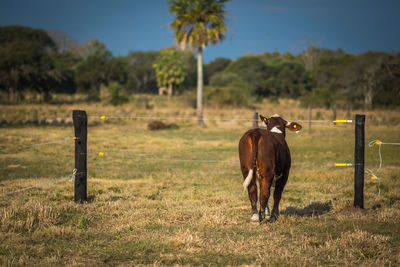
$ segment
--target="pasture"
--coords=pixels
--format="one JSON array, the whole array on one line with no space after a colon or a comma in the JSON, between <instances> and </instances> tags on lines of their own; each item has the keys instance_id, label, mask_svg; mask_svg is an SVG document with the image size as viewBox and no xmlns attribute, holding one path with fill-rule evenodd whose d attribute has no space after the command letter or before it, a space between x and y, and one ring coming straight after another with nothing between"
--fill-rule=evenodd
<instances>
[{"instance_id":1,"label":"pasture","mask_svg":"<svg viewBox=\"0 0 400 267\"><path fill-rule=\"evenodd\" d=\"M147 131L148 120L114 119L103 121L90 116L88 132L88 203L80 204L73 203L73 184L68 179L11 195L0 195L0 265L73 266L133 265L253 265L270 266L293 265L297 266L326 265L400 266L400 146L382 146L383 167L375 174L382 179L378 197L378 183L365 174L365 210L353 209L353 168L334 168L334 162L354 162L354 125L313 124L311 136L307 132L307 123L301 123L304 128L300 134L288 133L286 138L292 154L292 167L280 206L281 215L276 223L250 224L251 211L247 193L243 192L237 145L241 135L252 126L250 121L206 121L207 128L199 129L195 120L170 120L180 125L179 129ZM70 142L20 149L26 145L73 137L73 126L26 126L0 127L0 192L4 193L70 174L74 166L74 144ZM125 116L150 114L160 116L195 117L195 109L174 103L160 102L152 109L127 105L114 107L91 104L49 106L43 105L1 106L1 119L15 119L19 116L70 117L73 109L85 109L88 114ZM366 167L376 171L379 164L378 148L367 146L369 141L379 139L385 142L400 142L400 119L397 111L357 111L366 114ZM307 112L292 101L279 105L267 103L257 106L257 111L265 116L278 112L286 119L306 119ZM222 108L214 109L205 107L205 118L251 118L255 110ZM331 111L315 110L314 119L331 119ZM344 118L345 111L338 111L338 118Z\"/></svg>"}]
</instances>

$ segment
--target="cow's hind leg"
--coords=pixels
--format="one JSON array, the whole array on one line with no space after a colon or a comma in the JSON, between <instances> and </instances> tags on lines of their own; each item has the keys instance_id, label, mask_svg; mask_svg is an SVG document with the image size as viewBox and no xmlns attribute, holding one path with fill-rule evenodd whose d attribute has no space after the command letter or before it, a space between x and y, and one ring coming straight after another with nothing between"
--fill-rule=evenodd
<instances>
[{"instance_id":1,"label":"cow's hind leg","mask_svg":"<svg viewBox=\"0 0 400 267\"><path fill-rule=\"evenodd\" d=\"M253 178L251 182L248 187L248 191L250 202L251 202L252 212L251 222L259 222L259 216L257 210L257 188L256 179Z\"/></svg>"},{"instance_id":2,"label":"cow's hind leg","mask_svg":"<svg viewBox=\"0 0 400 267\"><path fill-rule=\"evenodd\" d=\"M274 203L271 215L269 221L270 222L275 222L277 219L279 215L279 205L281 198L283 190L288 179L288 174L290 173L286 172L288 173L283 174L281 178L276 181L274 193Z\"/></svg>"},{"instance_id":3,"label":"cow's hind leg","mask_svg":"<svg viewBox=\"0 0 400 267\"><path fill-rule=\"evenodd\" d=\"M271 182L272 178L273 178L271 173L267 178L265 177L261 177L260 182L260 210L261 220L265 219L265 210L268 209L268 215L269 213L268 202L270 194Z\"/></svg>"}]
</instances>

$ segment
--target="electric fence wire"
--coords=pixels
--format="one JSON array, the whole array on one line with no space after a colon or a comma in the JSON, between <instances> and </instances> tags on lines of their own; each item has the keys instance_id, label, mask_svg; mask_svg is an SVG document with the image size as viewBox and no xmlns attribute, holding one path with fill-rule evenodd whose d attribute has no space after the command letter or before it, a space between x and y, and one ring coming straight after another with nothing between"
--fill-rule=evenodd
<instances>
[{"instance_id":1,"label":"electric fence wire","mask_svg":"<svg viewBox=\"0 0 400 267\"><path fill-rule=\"evenodd\" d=\"M136 160L159 161L197 162L210 163L233 163L237 164L239 161L213 160L191 159L163 158L160 158L136 156L137 157L123 157L123 159L129 158ZM97 117L103 120L107 118L114 119L158 119L163 120L163 119L192 120L196 120L196 117L168 117L146 116L109 116L89 115L89 117ZM69 175L45 182L35 185L13 191L5 194L7 195L12 194L23 191L33 188L42 186L47 184L56 182L68 178L73 178L77 175L82 173L77 173L75 168L73 174ZM16 150L21 150L34 147L65 142L76 140L76 138L67 138L58 140L40 143L21 147ZM400 143L385 143L378 140L374 140L369 143L369 147L375 146L375 144L379 146L379 152L380 164L378 170L382 167L381 145L400 145ZM237 118L229 119L213 118L211 119L206 119L204 120L223 121L244 121L253 122L259 120L249 119L243 119ZM379 181L378 189L379 189L378 195L380 195L380 182L380 178L375 175L370 169L366 169L366 173L370 174ZM296 120L299 122L321 122L319 123L332 122L328 120ZM345 164L348 166L353 166L357 164ZM99 152L100 156L105 154L103 152ZM7 149L0 149L1 152Z\"/></svg>"},{"instance_id":2,"label":"electric fence wire","mask_svg":"<svg viewBox=\"0 0 400 267\"><path fill-rule=\"evenodd\" d=\"M400 145L400 143L395 143L383 142L379 140L373 140L367 145L370 147L372 147L376 145L378 146L379 162L379 166L376 171L377 173L382 167L382 165L383 163L381 149L382 145ZM366 173L370 174L372 180L378 180L378 196L380 196L380 189L381 179L376 175L370 169L366 169Z\"/></svg>"},{"instance_id":3,"label":"electric fence wire","mask_svg":"<svg viewBox=\"0 0 400 267\"><path fill-rule=\"evenodd\" d=\"M377 171L381 169L383 163L382 159L381 150L381 146L384 145L400 145L400 143L391 143L383 142L379 140L374 140L368 143L369 147L372 147L376 145L378 146L378 152L380 161L379 168L378 167Z\"/></svg>"},{"instance_id":4,"label":"electric fence wire","mask_svg":"<svg viewBox=\"0 0 400 267\"><path fill-rule=\"evenodd\" d=\"M91 114L87 116L97 118L102 120L111 119L125 119L158 120L196 120L199 118L195 117L184 117L162 116L125 116L103 115L97 115ZM223 118L203 118L204 121L238 121L251 122L255 122L259 121L258 119L234 118L225 119ZM290 121L305 122L324 123L329 122L333 122L330 120L288 120Z\"/></svg>"},{"instance_id":5,"label":"electric fence wire","mask_svg":"<svg viewBox=\"0 0 400 267\"><path fill-rule=\"evenodd\" d=\"M76 171L78 170L74 169L72 174L44 182L34 185L23 188L13 191L5 193L2 194L6 195L10 195L13 194L27 190L34 188L35 188L48 184L54 183L65 179L70 178L70 182L78 175L85 173L85 172L76 173L78 172Z\"/></svg>"},{"instance_id":6,"label":"electric fence wire","mask_svg":"<svg viewBox=\"0 0 400 267\"><path fill-rule=\"evenodd\" d=\"M231 164L236 163L234 164L239 164L239 161L220 160L214 159L208 159L210 160L202 159L190 159L174 158L168 157L170 158L164 158L144 156L134 156L128 155L130 156L122 156L118 158L113 157L115 158L112 160L116 160L121 159L121 160L130 159L138 161L140 160L147 161L164 161L185 162L189 162L210 163L224 163ZM107 156L105 157L109 156L104 154L106 153L101 152L99 152L98 156L102 157Z\"/></svg>"},{"instance_id":7,"label":"electric fence wire","mask_svg":"<svg viewBox=\"0 0 400 267\"><path fill-rule=\"evenodd\" d=\"M380 196L380 194L381 190L380 192L381 179L370 170L371 169L366 168L365 173L369 174L371 175L371 179L374 180L378 180L378 196Z\"/></svg>"},{"instance_id":8,"label":"electric fence wire","mask_svg":"<svg viewBox=\"0 0 400 267\"><path fill-rule=\"evenodd\" d=\"M9 149L14 151L19 152L19 151L34 147L43 146L45 145L56 144L71 141L73 141L77 139L78 138L65 138L67 139L63 139L51 141L40 143L24 146L14 149ZM4 151L8 150L8 148L2 148L0 151Z\"/></svg>"},{"instance_id":9,"label":"electric fence wire","mask_svg":"<svg viewBox=\"0 0 400 267\"><path fill-rule=\"evenodd\" d=\"M76 169L74 169L73 173L70 175L65 176L61 177L48 181L38 184L27 187L13 191L7 193L3 193L4 195L8 195L16 193L27 190L33 188L39 187L44 185L52 183L68 178L73 178L77 175L79 175L82 173L76 173ZM34 147L42 146L46 145L55 144L71 141L78 139L75 137L73 138L69 138L51 141L40 143L24 146L14 149L18 152L22 150ZM24 165L27 165L36 164L53 161L56 159L54 157L53 159L49 159L33 162L29 162ZM4 151L8 150L5 147L4 149L0 149L0 151Z\"/></svg>"},{"instance_id":10,"label":"electric fence wire","mask_svg":"<svg viewBox=\"0 0 400 267\"><path fill-rule=\"evenodd\" d=\"M50 158L52 159L47 159L43 160L35 161L24 162L23 165L23 166L27 166L39 164L44 163L51 162L59 159L55 158ZM21 163L19 162L12 162L14 163L9 163L9 165L15 165L20 166Z\"/></svg>"}]
</instances>

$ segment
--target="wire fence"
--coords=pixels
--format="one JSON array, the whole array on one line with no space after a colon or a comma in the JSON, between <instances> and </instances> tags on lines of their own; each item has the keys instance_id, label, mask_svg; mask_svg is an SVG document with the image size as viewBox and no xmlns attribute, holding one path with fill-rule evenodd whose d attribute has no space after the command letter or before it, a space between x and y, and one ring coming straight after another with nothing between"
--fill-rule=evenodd
<instances>
[{"instance_id":1,"label":"wire fence","mask_svg":"<svg viewBox=\"0 0 400 267\"><path fill-rule=\"evenodd\" d=\"M18 152L27 149L35 147L43 146L48 145L62 143L76 140L78 138L74 137L73 138L59 139L60 140L49 141L41 143L31 144L32 145L23 146L16 148L7 149L7 148L0 149L0 151L11 151Z\"/></svg>"},{"instance_id":2,"label":"wire fence","mask_svg":"<svg viewBox=\"0 0 400 267\"><path fill-rule=\"evenodd\" d=\"M182 162L203 163L218 163L235 164L239 164L239 160L232 160L210 159L191 159L185 158L187 159L172 157L156 157L153 155L146 154L148 155L127 155L119 157L118 159L130 159L138 161L161 161L178 162ZM104 152L103 152L96 153L91 154L93 155L107 158L109 154L110 153ZM114 155L111 157L116 158Z\"/></svg>"},{"instance_id":3,"label":"wire fence","mask_svg":"<svg viewBox=\"0 0 400 267\"><path fill-rule=\"evenodd\" d=\"M30 148L39 147L43 146L48 145L58 144L66 142L78 140L76 139L78 138L74 137L72 138L67 138L50 141L23 146L16 148L12 148L10 149L6 148L0 149L1 152L14 151L12 152L17 153L25 150ZM5 193L1 193L4 195L10 195L27 190L34 188L40 187L49 184L54 183L67 178L73 178L77 175L78 175L82 173L76 173L76 169L74 169L73 173L69 175L61 177L48 181L30 186L13 191ZM24 163L24 166L51 162L57 160L56 158L51 158L53 159L48 159L44 160L29 162ZM10 153L5 153L8 154Z\"/></svg>"},{"instance_id":4,"label":"wire fence","mask_svg":"<svg viewBox=\"0 0 400 267\"><path fill-rule=\"evenodd\" d=\"M187 117L165 116L125 116L107 115L91 114L87 117L96 118L101 120L114 119L118 119L141 120L185 120L189 121L193 120L195 121L199 119L196 117ZM236 122L259 122L259 119L249 118L217 118L203 117L204 122L205 121L213 121ZM287 120L290 121L295 121L305 123L309 122L318 123L334 123L334 121L332 120L308 120L300 119L298 120ZM352 122L348 122L346 123L350 123Z\"/></svg>"},{"instance_id":5,"label":"wire fence","mask_svg":"<svg viewBox=\"0 0 400 267\"><path fill-rule=\"evenodd\" d=\"M380 140L371 140L368 145L370 148L376 145L377 147L378 145L379 164L379 167L374 171L377 172L382 168L383 161L382 158L381 149L382 145L389 145L400 146L400 143L397 143L383 142ZM368 169L366 169L366 174L367 172L370 176L371 174L371 180L377 180L378 182L378 196L380 196L381 190L380 191L381 182L381 178L376 175L372 170Z\"/></svg>"},{"instance_id":6,"label":"wire fence","mask_svg":"<svg viewBox=\"0 0 400 267\"><path fill-rule=\"evenodd\" d=\"M235 164L239 164L238 160L203 159L195 159L167 157L160 157L135 155L135 156L124 157L124 159L129 159L137 161L157 161L180 162L205 163L216 163ZM197 120L197 117L187 117L165 116L126 116L98 115L92 114L87 116L90 117L102 120L113 119L146 120ZM73 137L33 144L11 149L4 148L0 149L1 152L10 151L19 152L30 148L62 143L77 140L77 138ZM56 182L68 178L73 178L77 175L82 174L82 172L76 174L76 169L74 169L73 174L61 177L48 181L13 191L3 194L9 195ZM379 140L374 140L369 143L369 147L376 145L379 147L378 151L380 162L379 167L375 172L379 171L382 166L382 160L381 149L382 145L400 145L400 143L393 143L383 142ZM309 122L318 123L331 123L335 124L337 123L352 124L353 120L287 120L290 121L295 121L305 123ZM252 122L259 121L258 119L232 118L227 119L223 118L204 118L205 121L221 121L230 122L234 121L247 122ZM379 190L378 195L380 195L380 178L370 169L366 169L366 173L370 174L372 180L378 180L379 184L378 188ZM349 163L335 163L335 166L354 166L357 164ZM28 163L29 164L43 163L56 160L52 159ZM103 157L107 154L99 151L98 156ZM127 150L117 150L113 149L107 151L129 151Z\"/></svg>"},{"instance_id":7,"label":"wire fence","mask_svg":"<svg viewBox=\"0 0 400 267\"><path fill-rule=\"evenodd\" d=\"M51 180L34 185L23 188L13 191L5 193L2 194L7 195L9 195L24 191L30 189L39 187L45 185L57 182L65 179L70 178L70 182L72 182L75 177L81 174L83 174L83 172L77 173L77 171L75 168L72 173L72 174L61 177Z\"/></svg>"}]
</instances>

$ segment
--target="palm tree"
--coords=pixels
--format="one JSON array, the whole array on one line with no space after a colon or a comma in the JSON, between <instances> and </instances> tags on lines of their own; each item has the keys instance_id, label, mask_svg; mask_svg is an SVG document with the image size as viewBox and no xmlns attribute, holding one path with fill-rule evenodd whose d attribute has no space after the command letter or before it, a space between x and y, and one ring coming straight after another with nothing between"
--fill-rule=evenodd
<instances>
[{"instance_id":1,"label":"palm tree","mask_svg":"<svg viewBox=\"0 0 400 267\"><path fill-rule=\"evenodd\" d=\"M197 82L197 106L198 126L204 127L202 102L203 82L203 49L210 43L214 45L225 38L225 34L227 30L227 26L225 21L225 17L228 13L224 10L226 1L227 2L231 0L169 0L169 12L175 15L175 19L170 24L171 28L175 31L175 40L184 50L187 44L192 48L197 50L197 67L198 71Z\"/></svg>"}]
</instances>

